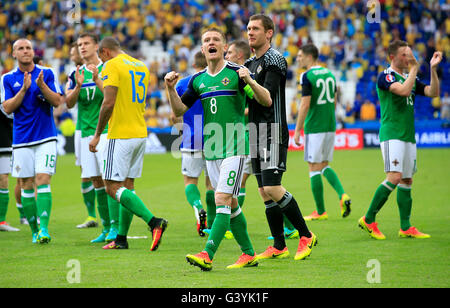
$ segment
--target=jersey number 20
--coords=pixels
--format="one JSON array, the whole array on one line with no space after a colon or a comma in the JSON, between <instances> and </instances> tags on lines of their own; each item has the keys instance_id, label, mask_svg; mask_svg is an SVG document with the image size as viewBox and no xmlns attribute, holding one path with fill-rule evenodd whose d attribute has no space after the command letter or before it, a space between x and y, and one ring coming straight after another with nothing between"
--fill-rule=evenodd
<instances>
[{"instance_id":1,"label":"jersey number 20","mask_svg":"<svg viewBox=\"0 0 450 308\"><path fill-rule=\"evenodd\" d=\"M328 102L333 103L335 102L331 96L335 89L335 83L333 78L329 77L325 79L318 79L315 86L321 89L321 91L317 101L317 104L324 104ZM325 95L325 100L324 98Z\"/></svg>"}]
</instances>

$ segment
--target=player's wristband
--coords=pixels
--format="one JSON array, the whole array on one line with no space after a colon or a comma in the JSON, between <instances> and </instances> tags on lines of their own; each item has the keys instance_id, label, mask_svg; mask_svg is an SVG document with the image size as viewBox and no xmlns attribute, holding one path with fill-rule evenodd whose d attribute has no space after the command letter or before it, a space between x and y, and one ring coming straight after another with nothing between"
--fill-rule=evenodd
<instances>
[{"instance_id":1,"label":"player's wristband","mask_svg":"<svg viewBox=\"0 0 450 308\"><path fill-rule=\"evenodd\" d=\"M244 88L244 90L246 94L249 98L253 99L254 95L254 92L250 86L250 85L247 84Z\"/></svg>"}]
</instances>

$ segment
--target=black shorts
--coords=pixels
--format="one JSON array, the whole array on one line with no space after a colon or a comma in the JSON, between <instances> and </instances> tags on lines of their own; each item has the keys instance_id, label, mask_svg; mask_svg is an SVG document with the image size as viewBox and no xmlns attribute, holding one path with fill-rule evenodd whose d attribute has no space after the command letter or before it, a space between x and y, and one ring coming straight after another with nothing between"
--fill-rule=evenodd
<instances>
[{"instance_id":1,"label":"black shorts","mask_svg":"<svg viewBox=\"0 0 450 308\"><path fill-rule=\"evenodd\" d=\"M253 147L253 151L251 148L251 155L252 169L256 178L258 183L258 187L269 186L277 186L281 185L282 173L286 171L287 151L288 150L286 146L275 144L271 144L269 151L267 148L263 148L256 151L256 147Z\"/></svg>"}]
</instances>

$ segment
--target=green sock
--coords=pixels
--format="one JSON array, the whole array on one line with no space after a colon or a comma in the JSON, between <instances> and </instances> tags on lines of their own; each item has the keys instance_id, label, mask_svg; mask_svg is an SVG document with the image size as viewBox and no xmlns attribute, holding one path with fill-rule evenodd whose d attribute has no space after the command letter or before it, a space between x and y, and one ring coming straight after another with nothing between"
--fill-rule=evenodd
<instances>
[{"instance_id":1,"label":"green sock","mask_svg":"<svg viewBox=\"0 0 450 308\"><path fill-rule=\"evenodd\" d=\"M95 195L96 195L94 187L91 181L87 182L82 182L81 185L81 190L84 202L89 216L96 218L95 203Z\"/></svg>"},{"instance_id":2,"label":"green sock","mask_svg":"<svg viewBox=\"0 0 450 308\"><path fill-rule=\"evenodd\" d=\"M337 175L333 169L331 167L327 166L322 171L323 175L334 189L338 195L339 199L341 199L343 194L345 193L344 189Z\"/></svg>"},{"instance_id":3,"label":"green sock","mask_svg":"<svg viewBox=\"0 0 450 308\"><path fill-rule=\"evenodd\" d=\"M141 218L148 224L154 216L149 210L138 196L131 191L124 187L120 187L116 193L116 199L127 209L135 215Z\"/></svg>"},{"instance_id":4,"label":"green sock","mask_svg":"<svg viewBox=\"0 0 450 308\"><path fill-rule=\"evenodd\" d=\"M211 229L216 215L215 193L214 191L215 190L208 190L206 193L207 214L207 226L210 230Z\"/></svg>"},{"instance_id":5,"label":"green sock","mask_svg":"<svg viewBox=\"0 0 450 308\"><path fill-rule=\"evenodd\" d=\"M23 208L22 204L20 203L16 203L16 206L19 212L20 217L21 219L26 218Z\"/></svg>"},{"instance_id":6,"label":"green sock","mask_svg":"<svg viewBox=\"0 0 450 308\"><path fill-rule=\"evenodd\" d=\"M374 222L375 221L375 217L376 215L383 206L387 200L391 192L395 189L396 185L393 184L386 180L381 184L379 185L374 195L368 210L365 216L365 221L369 224Z\"/></svg>"},{"instance_id":7,"label":"green sock","mask_svg":"<svg viewBox=\"0 0 450 308\"><path fill-rule=\"evenodd\" d=\"M325 211L324 199L323 192L323 185L321 172L317 171L315 172L310 172L310 179L311 187L316 206L317 211L319 215L323 214Z\"/></svg>"},{"instance_id":8,"label":"green sock","mask_svg":"<svg viewBox=\"0 0 450 308\"><path fill-rule=\"evenodd\" d=\"M242 208L245 200L246 194L246 188L240 188L239 194L237 200L238 198L238 203L240 208Z\"/></svg>"},{"instance_id":9,"label":"green sock","mask_svg":"<svg viewBox=\"0 0 450 308\"><path fill-rule=\"evenodd\" d=\"M133 217L133 213L119 203L119 224L118 235L125 236L127 236L128 232L132 222ZM134 194L135 194L135 190L131 190Z\"/></svg>"},{"instance_id":10,"label":"green sock","mask_svg":"<svg viewBox=\"0 0 450 308\"><path fill-rule=\"evenodd\" d=\"M119 214L120 214L119 218L119 222L118 235L125 236L128 234L132 221L134 214L128 210L128 209L121 205L120 204L120 209Z\"/></svg>"},{"instance_id":11,"label":"green sock","mask_svg":"<svg viewBox=\"0 0 450 308\"><path fill-rule=\"evenodd\" d=\"M37 210L34 189L28 190L23 189L21 193L21 200L25 216L26 217L30 227L32 233L37 233L39 230L37 223Z\"/></svg>"},{"instance_id":12,"label":"green sock","mask_svg":"<svg viewBox=\"0 0 450 308\"><path fill-rule=\"evenodd\" d=\"M230 220L231 208L228 206L217 206L217 211L215 219L210 232L206 246L204 250L208 253L210 259L212 260L226 232L229 228L230 224Z\"/></svg>"},{"instance_id":13,"label":"green sock","mask_svg":"<svg viewBox=\"0 0 450 308\"><path fill-rule=\"evenodd\" d=\"M253 256L255 254L247 229L247 223L244 215L239 206L235 209L232 209L230 219L230 227L234 237L239 245L243 253Z\"/></svg>"},{"instance_id":14,"label":"green sock","mask_svg":"<svg viewBox=\"0 0 450 308\"><path fill-rule=\"evenodd\" d=\"M100 218L103 226L105 230L109 230L111 225L110 222L109 210L108 205L108 199L105 187L100 187L102 188L95 188L95 190L97 201L97 206Z\"/></svg>"},{"instance_id":15,"label":"green sock","mask_svg":"<svg viewBox=\"0 0 450 308\"><path fill-rule=\"evenodd\" d=\"M47 185L41 185L37 187L37 197L36 202L37 210L37 214L40 218L40 227L43 228L48 229L48 227L52 206L52 199L50 186L49 184Z\"/></svg>"},{"instance_id":16,"label":"green sock","mask_svg":"<svg viewBox=\"0 0 450 308\"><path fill-rule=\"evenodd\" d=\"M283 217L284 227L288 228L290 230L294 230L295 228L286 216L283 213Z\"/></svg>"},{"instance_id":17,"label":"green sock","mask_svg":"<svg viewBox=\"0 0 450 308\"><path fill-rule=\"evenodd\" d=\"M189 184L187 186L186 184L185 191L186 197L189 203L192 207L196 207L199 210L203 208L200 195L200 192L196 184Z\"/></svg>"},{"instance_id":18,"label":"green sock","mask_svg":"<svg viewBox=\"0 0 450 308\"><path fill-rule=\"evenodd\" d=\"M410 218L412 206L411 190L411 186L407 185L400 184L399 186L398 184L397 195L397 200L400 216L401 229L404 231L408 230L411 226L410 222Z\"/></svg>"},{"instance_id":19,"label":"green sock","mask_svg":"<svg viewBox=\"0 0 450 308\"><path fill-rule=\"evenodd\" d=\"M9 199L9 190L7 189L0 189L0 222L2 222L6 220L6 215L8 207Z\"/></svg>"},{"instance_id":20,"label":"green sock","mask_svg":"<svg viewBox=\"0 0 450 308\"><path fill-rule=\"evenodd\" d=\"M111 227L117 230L118 230L119 226L119 219L120 203L113 198L111 196L107 195L108 202L109 216Z\"/></svg>"}]
</instances>

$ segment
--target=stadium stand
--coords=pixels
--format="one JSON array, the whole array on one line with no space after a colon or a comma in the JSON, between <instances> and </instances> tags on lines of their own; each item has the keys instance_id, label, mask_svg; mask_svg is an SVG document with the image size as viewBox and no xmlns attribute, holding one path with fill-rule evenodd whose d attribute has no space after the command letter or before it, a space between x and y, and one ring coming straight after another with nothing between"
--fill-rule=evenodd
<instances>
[{"instance_id":1,"label":"stadium stand","mask_svg":"<svg viewBox=\"0 0 450 308\"><path fill-rule=\"evenodd\" d=\"M417 57L422 63L420 78L428 83L429 73L428 61L435 50L444 51L444 59L439 72L442 88L440 93L450 92L450 64L447 59L450 55L450 0L431 1L427 0L379 0L380 12L378 21L369 23L367 1L353 0L294 0L232 0L228 1L184 0L84 0L44 1L32 0L14 1L6 0L0 2L0 72L4 73L12 69L15 64L10 56L13 42L20 37L27 37L34 42L36 54L43 57L45 65L51 66L58 72L60 81L64 85L68 73L73 67L69 60L69 47L80 32L93 31L101 37L111 35L117 37L130 54L145 61L152 74L147 102L149 125L160 128L171 124L168 118L155 119L164 109L166 102L162 81L165 71L176 70L184 74L193 73L190 68L192 56L199 48L200 30L206 26L217 26L225 31L229 40L245 37L248 18L255 13L264 12L272 17L276 25L276 34L272 43L286 58L290 67L288 89L288 120L293 123L297 106L298 76L302 72L295 63L295 57L300 45L313 41L321 50L320 61L332 70L339 81L340 95L337 118L345 122L352 114L355 122L359 121L361 103L367 100L377 105L375 86L377 74L387 67L385 48L392 39L404 39L413 46ZM428 120L440 117L439 101L433 103L429 98L417 98L416 105L417 120ZM356 93L361 95L362 102L357 101Z\"/></svg>"}]
</instances>

